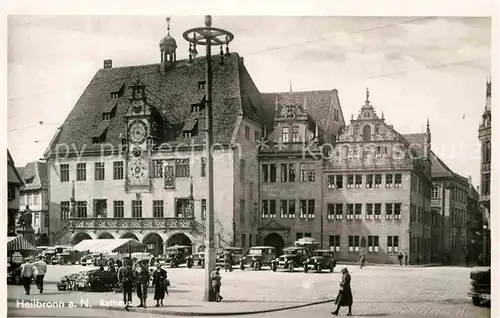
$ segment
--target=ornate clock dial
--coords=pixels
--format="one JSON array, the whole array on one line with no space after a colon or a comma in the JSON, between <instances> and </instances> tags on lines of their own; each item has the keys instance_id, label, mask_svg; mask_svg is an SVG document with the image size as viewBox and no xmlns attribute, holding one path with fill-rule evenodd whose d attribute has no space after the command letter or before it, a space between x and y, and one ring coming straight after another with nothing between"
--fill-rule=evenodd
<instances>
[{"instance_id":1,"label":"ornate clock dial","mask_svg":"<svg viewBox=\"0 0 500 318\"><path fill-rule=\"evenodd\" d=\"M139 183L143 182L147 179L148 169L148 165L147 163L144 159L136 157L130 160L128 171L129 173L129 178L132 182L133 183Z\"/></svg>"},{"instance_id":2,"label":"ornate clock dial","mask_svg":"<svg viewBox=\"0 0 500 318\"><path fill-rule=\"evenodd\" d=\"M147 129L146 124L142 121L136 120L130 124L130 137L133 143L142 143L146 138L147 133Z\"/></svg>"}]
</instances>

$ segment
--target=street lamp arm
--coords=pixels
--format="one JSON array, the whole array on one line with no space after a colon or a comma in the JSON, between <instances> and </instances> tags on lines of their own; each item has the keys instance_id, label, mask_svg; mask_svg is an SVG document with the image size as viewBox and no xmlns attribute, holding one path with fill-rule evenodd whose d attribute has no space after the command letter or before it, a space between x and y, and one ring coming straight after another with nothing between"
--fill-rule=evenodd
<instances>
[{"instance_id":1,"label":"street lamp arm","mask_svg":"<svg viewBox=\"0 0 500 318\"><path fill-rule=\"evenodd\" d=\"M204 45L208 44L213 45L222 45L230 43L234 39L234 35L230 32L222 29L210 27L201 27L197 28L193 28L186 31L183 34L184 39L189 42L195 44L200 45Z\"/></svg>"}]
</instances>

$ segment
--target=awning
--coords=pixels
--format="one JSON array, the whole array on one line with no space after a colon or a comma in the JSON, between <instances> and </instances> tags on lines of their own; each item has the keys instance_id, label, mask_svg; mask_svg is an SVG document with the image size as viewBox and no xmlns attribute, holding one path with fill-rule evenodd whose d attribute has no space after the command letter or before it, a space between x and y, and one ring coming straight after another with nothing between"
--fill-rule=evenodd
<instances>
[{"instance_id":1,"label":"awning","mask_svg":"<svg viewBox=\"0 0 500 318\"><path fill-rule=\"evenodd\" d=\"M15 251L36 251L36 247L34 246L26 240L20 237L8 237L7 240L7 250L8 252Z\"/></svg>"},{"instance_id":2,"label":"awning","mask_svg":"<svg viewBox=\"0 0 500 318\"><path fill-rule=\"evenodd\" d=\"M82 241L73 247L73 250L82 251L87 251L91 253L110 253L114 252L125 253L140 252L144 251L146 245L134 239L89 239Z\"/></svg>"}]
</instances>

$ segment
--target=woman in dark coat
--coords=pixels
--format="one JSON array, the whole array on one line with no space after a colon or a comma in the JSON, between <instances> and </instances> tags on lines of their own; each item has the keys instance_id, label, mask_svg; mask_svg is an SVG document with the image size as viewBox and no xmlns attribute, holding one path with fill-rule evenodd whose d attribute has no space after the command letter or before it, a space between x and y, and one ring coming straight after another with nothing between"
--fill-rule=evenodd
<instances>
[{"instance_id":1,"label":"woman in dark coat","mask_svg":"<svg viewBox=\"0 0 500 318\"><path fill-rule=\"evenodd\" d=\"M160 300L161 302L161 306L163 306L163 300L165 297L166 290L167 286L166 287L167 272L163 269L161 268L161 264L158 262L156 265L156 269L153 273L154 298L157 302L158 303L154 306L159 308L160 304Z\"/></svg>"},{"instance_id":2,"label":"woman in dark coat","mask_svg":"<svg viewBox=\"0 0 500 318\"><path fill-rule=\"evenodd\" d=\"M353 303L353 299L351 289L351 277L346 267L341 270L342 275L342 279L340 283L340 287L339 292L337 296L335 304L337 305L337 309L331 314L338 315L340 307L348 306L348 312L347 316L352 316L351 308Z\"/></svg>"}]
</instances>

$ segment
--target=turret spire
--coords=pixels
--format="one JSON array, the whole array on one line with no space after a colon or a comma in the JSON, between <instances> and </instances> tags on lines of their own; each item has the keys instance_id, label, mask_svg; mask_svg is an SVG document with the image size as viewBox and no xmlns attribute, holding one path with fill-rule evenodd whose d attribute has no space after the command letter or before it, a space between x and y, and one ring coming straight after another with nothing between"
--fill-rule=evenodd
<instances>
[{"instance_id":1,"label":"turret spire","mask_svg":"<svg viewBox=\"0 0 500 318\"><path fill-rule=\"evenodd\" d=\"M170 22L171 18L169 17L166 18L167 24L167 35L170 35L169 30L170 32Z\"/></svg>"},{"instance_id":2,"label":"turret spire","mask_svg":"<svg viewBox=\"0 0 500 318\"><path fill-rule=\"evenodd\" d=\"M292 92L292 82L290 79L289 84L289 88L291 94Z\"/></svg>"},{"instance_id":3,"label":"turret spire","mask_svg":"<svg viewBox=\"0 0 500 318\"><path fill-rule=\"evenodd\" d=\"M365 105L368 106L369 106L370 102L369 101L370 91L369 93L369 89L367 86L366 91L366 96Z\"/></svg>"}]
</instances>

